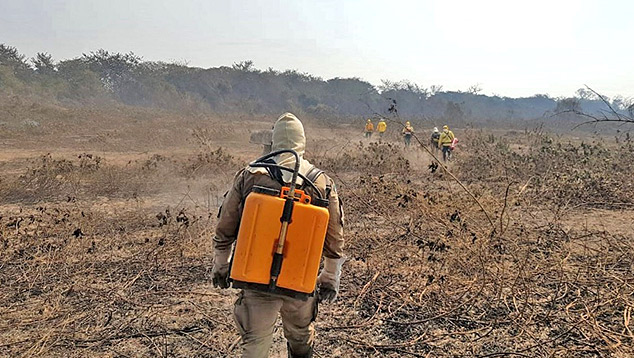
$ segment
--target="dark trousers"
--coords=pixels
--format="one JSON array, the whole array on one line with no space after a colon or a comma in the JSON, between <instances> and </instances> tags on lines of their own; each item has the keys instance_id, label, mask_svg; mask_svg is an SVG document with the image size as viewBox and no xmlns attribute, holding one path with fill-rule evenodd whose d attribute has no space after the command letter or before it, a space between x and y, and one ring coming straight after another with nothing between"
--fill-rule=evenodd
<instances>
[{"instance_id":1,"label":"dark trousers","mask_svg":"<svg viewBox=\"0 0 634 358\"><path fill-rule=\"evenodd\" d=\"M451 160L451 150L450 146L443 146L442 149L443 158L443 162L445 162L449 160Z\"/></svg>"}]
</instances>

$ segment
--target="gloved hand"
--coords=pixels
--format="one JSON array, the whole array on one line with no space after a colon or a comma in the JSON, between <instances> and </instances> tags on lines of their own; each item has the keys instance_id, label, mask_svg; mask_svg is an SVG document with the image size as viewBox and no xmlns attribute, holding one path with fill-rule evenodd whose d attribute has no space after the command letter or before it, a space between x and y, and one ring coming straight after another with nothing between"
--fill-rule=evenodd
<instances>
[{"instance_id":1,"label":"gloved hand","mask_svg":"<svg viewBox=\"0 0 634 358\"><path fill-rule=\"evenodd\" d=\"M231 252L228 250L220 251L222 250L215 250L214 263L212 270L213 282L214 287L218 287L224 289L229 288L229 260Z\"/></svg>"},{"instance_id":2,"label":"gloved hand","mask_svg":"<svg viewBox=\"0 0 634 358\"><path fill-rule=\"evenodd\" d=\"M324 260L324 267L317 280L318 284L318 302L329 302L334 301L338 293L340 283L341 269L345 258L334 259L325 257Z\"/></svg>"}]
</instances>

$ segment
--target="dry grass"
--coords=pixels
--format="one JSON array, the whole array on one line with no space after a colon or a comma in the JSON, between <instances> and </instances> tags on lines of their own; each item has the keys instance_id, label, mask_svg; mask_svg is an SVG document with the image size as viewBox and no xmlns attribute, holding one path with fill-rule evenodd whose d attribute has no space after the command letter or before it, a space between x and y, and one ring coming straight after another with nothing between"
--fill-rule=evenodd
<instances>
[{"instance_id":1,"label":"dry grass","mask_svg":"<svg viewBox=\"0 0 634 358\"><path fill-rule=\"evenodd\" d=\"M461 175L468 183L486 182L493 187L497 183L499 188L505 188L507 182L520 183L531 189L524 197L530 201L554 202L559 205L614 206L634 204L634 183L630 179L634 169L634 146L632 142L606 143L605 138L592 138L576 143L569 140L558 140L540 132L528 131L522 134L516 134L509 138L490 135L485 135L480 131L471 131L464 134L463 141L470 155L462 158L459 169Z\"/></svg>"},{"instance_id":2,"label":"dry grass","mask_svg":"<svg viewBox=\"0 0 634 358\"><path fill-rule=\"evenodd\" d=\"M355 144L330 137L327 146L310 148L310 160L327 170L335 179L346 207L347 255L340 298L336 303L320 306L316 351L319 357L503 357L628 357L634 355L631 315L634 304L633 227L599 228L582 222L587 206L602 207L609 216L628 217L627 205L633 203L631 146L606 143L572 144L533 132L494 137L476 131L459 133L462 145L450 167L493 217L493 228L472 198L441 170L430 173L428 156L418 149L405 152L399 144ZM19 175L3 175L0 190L3 199L0 228L0 356L129 357L233 357L240 349L230 313L235 290L213 290L208 275L211 265L211 241L218 201L231 179L234 171L261 151L259 147L235 143L235 132L211 121L206 128L193 121L188 139L171 145L188 150L146 152L130 160L125 152L118 153L64 155L56 153L13 163ZM273 357L285 355L278 322ZM314 137L332 136L333 128L310 127ZM618 159L629 162L613 166Z\"/></svg>"}]
</instances>

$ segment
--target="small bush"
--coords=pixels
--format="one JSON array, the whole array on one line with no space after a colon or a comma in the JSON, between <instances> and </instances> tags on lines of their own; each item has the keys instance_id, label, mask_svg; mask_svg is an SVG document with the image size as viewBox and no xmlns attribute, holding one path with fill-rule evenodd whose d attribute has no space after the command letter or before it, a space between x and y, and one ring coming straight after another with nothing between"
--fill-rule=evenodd
<instances>
[{"instance_id":1,"label":"small bush","mask_svg":"<svg viewBox=\"0 0 634 358\"><path fill-rule=\"evenodd\" d=\"M608 149L602 141L582 142L578 144L561 142L547 136L527 133L521 141L513 146L503 138L490 138L479 132L472 132L464 135L465 154L459 158L459 169L461 180L470 183L481 181L506 183L511 182L526 185L526 195L538 200L578 205L603 206L624 203L634 203L634 187L631 178L634 173L634 148L628 143L620 145L614 149Z\"/></svg>"},{"instance_id":2,"label":"small bush","mask_svg":"<svg viewBox=\"0 0 634 358\"><path fill-rule=\"evenodd\" d=\"M385 174L389 173L402 174L408 173L410 169L410 163L404 156L399 146L393 143L381 143L373 142L366 145L361 142L352 148L344 150L334 157L320 157L315 159L315 165L325 170L333 172L358 172L370 174Z\"/></svg>"}]
</instances>

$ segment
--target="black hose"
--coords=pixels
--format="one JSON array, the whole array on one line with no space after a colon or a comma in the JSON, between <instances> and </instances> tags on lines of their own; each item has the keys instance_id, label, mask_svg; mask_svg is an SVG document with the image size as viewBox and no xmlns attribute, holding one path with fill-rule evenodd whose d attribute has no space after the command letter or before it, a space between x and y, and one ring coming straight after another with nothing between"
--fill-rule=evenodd
<instances>
[{"instance_id":1,"label":"black hose","mask_svg":"<svg viewBox=\"0 0 634 358\"><path fill-rule=\"evenodd\" d=\"M248 165L250 165L257 162L261 162L265 160L284 153L290 153L294 155L296 160L295 163L294 173L291 185L296 182L297 175L299 172L300 160L299 156L297 152L291 149L281 149L283 150L278 150L265 155L257 159L253 162Z\"/></svg>"},{"instance_id":2,"label":"black hose","mask_svg":"<svg viewBox=\"0 0 634 358\"><path fill-rule=\"evenodd\" d=\"M249 164L249 166L253 167L272 168L277 168L285 171L292 172L293 170L289 168L277 164L267 163L258 163L254 162ZM304 175L298 172L298 176L304 180L316 193L318 195L319 199L323 200L324 198L321 192L315 184Z\"/></svg>"},{"instance_id":3,"label":"black hose","mask_svg":"<svg viewBox=\"0 0 634 358\"><path fill-rule=\"evenodd\" d=\"M299 176L313 188L319 197L319 199L324 199L322 194L312 181L307 178L299 172L300 160L298 153L296 151L289 149L282 149L265 155L248 164L252 167L273 168L279 168L277 169L288 171L293 173L293 176L291 180L291 193L294 193L295 185L297 177ZM292 153L295 157L295 166L294 170L277 164L267 163L263 163L263 161L283 153Z\"/></svg>"}]
</instances>

